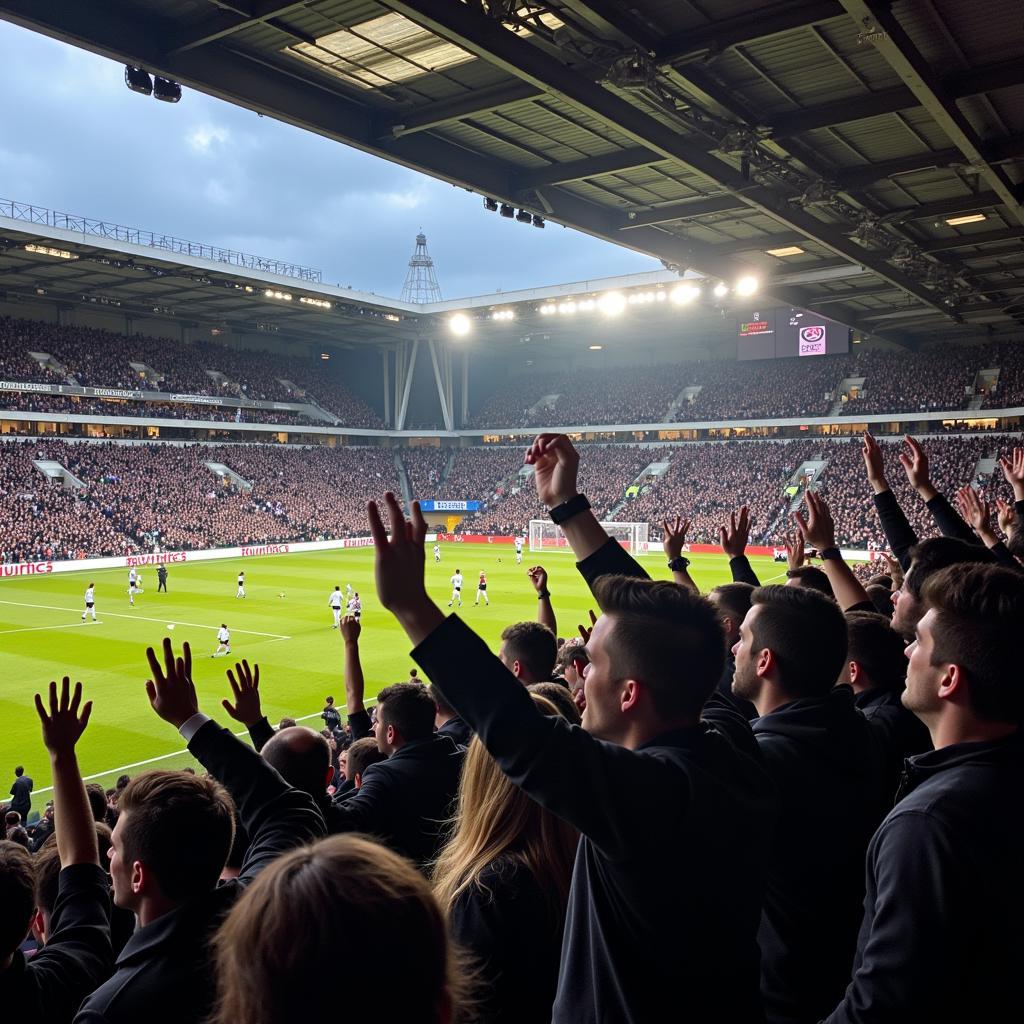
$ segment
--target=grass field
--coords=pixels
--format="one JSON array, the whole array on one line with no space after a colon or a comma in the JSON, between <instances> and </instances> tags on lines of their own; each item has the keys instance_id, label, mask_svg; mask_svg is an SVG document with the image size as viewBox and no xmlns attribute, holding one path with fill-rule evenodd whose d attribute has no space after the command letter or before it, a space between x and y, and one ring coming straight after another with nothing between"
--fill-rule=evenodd
<instances>
[{"instance_id":1,"label":"grass field","mask_svg":"<svg viewBox=\"0 0 1024 1024\"><path fill-rule=\"evenodd\" d=\"M155 567L142 569L145 592L129 607L126 569L4 579L0 583L0 800L4 800L17 763L35 780L34 812L43 806L50 780L32 695L65 674L82 681L94 708L91 723L79 747L82 772L109 786L122 771L132 774L148 765L174 767L192 763L177 734L150 711L143 685L148 673L145 649L168 635L192 645L195 679L204 711L234 726L219 704L229 692L224 672L235 659L208 657L216 646L216 628L225 621L231 630L233 656L260 663L263 707L272 722L285 715L308 718L315 727L326 693L343 703L342 650L327 601L333 585L351 583L363 599L362 653L368 697L387 684L407 678L412 664L405 635L376 601L371 548L169 566L168 594L158 593ZM524 570L538 558L525 552L523 566L516 566L511 548L445 544L440 565L428 553L427 574L430 593L444 608L450 595L449 578L457 566L465 574L464 616L495 649L506 624L535 616L537 599ZM558 552L544 558L561 635L572 635L593 603L568 554ZM694 555L690 571L703 591L731 578L723 555ZM95 582L98 624L82 623L83 593L89 578ZM472 607L478 571L487 571L491 606ZM779 577L780 567L766 557L751 559L763 581ZM642 559L654 577L669 577L661 554ZM247 599L235 599L235 577L240 566L245 568Z\"/></svg>"}]
</instances>

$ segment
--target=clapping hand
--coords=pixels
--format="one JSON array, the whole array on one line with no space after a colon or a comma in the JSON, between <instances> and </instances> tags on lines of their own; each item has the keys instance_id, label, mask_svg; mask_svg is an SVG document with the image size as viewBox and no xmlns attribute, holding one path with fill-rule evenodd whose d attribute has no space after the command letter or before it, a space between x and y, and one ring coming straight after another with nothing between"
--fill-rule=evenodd
<instances>
[{"instance_id":1,"label":"clapping hand","mask_svg":"<svg viewBox=\"0 0 1024 1024\"><path fill-rule=\"evenodd\" d=\"M972 486L968 485L959 489L956 493L956 497L960 512L964 519L975 531L986 543L990 537L994 543L995 539L990 520L991 512L990 503L980 498Z\"/></svg>"},{"instance_id":2,"label":"clapping hand","mask_svg":"<svg viewBox=\"0 0 1024 1024\"><path fill-rule=\"evenodd\" d=\"M1015 447L1012 451L1010 458L1000 457L999 463L1007 483L1013 488L1015 500L1024 500L1024 447Z\"/></svg>"},{"instance_id":3,"label":"clapping hand","mask_svg":"<svg viewBox=\"0 0 1024 1024\"><path fill-rule=\"evenodd\" d=\"M730 559L744 554L749 538L749 529L750 523L748 506L744 505L739 509L731 513L729 523L719 528L720 543L723 550Z\"/></svg>"},{"instance_id":4,"label":"clapping hand","mask_svg":"<svg viewBox=\"0 0 1024 1024\"><path fill-rule=\"evenodd\" d=\"M784 535L784 540L787 557L787 564L789 571L798 568L804 564L805 556L805 546L803 536L799 529L794 532L787 531Z\"/></svg>"},{"instance_id":5,"label":"clapping hand","mask_svg":"<svg viewBox=\"0 0 1024 1024\"><path fill-rule=\"evenodd\" d=\"M1009 539L1016 532L1018 525L1016 512L1014 506L1000 498L996 501L997 513L997 522L1000 529Z\"/></svg>"},{"instance_id":6,"label":"clapping hand","mask_svg":"<svg viewBox=\"0 0 1024 1024\"><path fill-rule=\"evenodd\" d=\"M528 569L527 574L537 593L541 594L548 590L548 578L547 571L541 566L535 566Z\"/></svg>"},{"instance_id":7,"label":"clapping hand","mask_svg":"<svg viewBox=\"0 0 1024 1024\"><path fill-rule=\"evenodd\" d=\"M933 492L929 474L929 463L927 455L917 440L908 435L903 440L909 451L899 454L899 460L912 486L919 492ZM921 494L927 500L934 495L933 493Z\"/></svg>"},{"instance_id":8,"label":"clapping hand","mask_svg":"<svg viewBox=\"0 0 1024 1024\"><path fill-rule=\"evenodd\" d=\"M93 705L91 701L81 704L82 682L76 682L72 693L69 676L64 676L58 693L58 685L54 680L49 683L49 713L40 694L35 694L35 706L41 722L43 741L52 757L72 752L88 724Z\"/></svg>"},{"instance_id":9,"label":"clapping hand","mask_svg":"<svg viewBox=\"0 0 1024 1024\"><path fill-rule=\"evenodd\" d=\"M376 585L382 605L394 613L429 602L424 583L424 543L427 527L418 502L412 502L412 520L406 520L394 493L388 491L384 497L384 509L389 520L390 535L386 529L377 502L369 502L367 509L369 525L376 552Z\"/></svg>"},{"instance_id":10,"label":"clapping hand","mask_svg":"<svg viewBox=\"0 0 1024 1024\"><path fill-rule=\"evenodd\" d=\"M804 542L818 549L819 552L835 546L835 530L831 512L825 500L812 490L807 490L804 496L807 512L806 518L799 510L793 513L793 517Z\"/></svg>"},{"instance_id":11,"label":"clapping hand","mask_svg":"<svg viewBox=\"0 0 1024 1024\"><path fill-rule=\"evenodd\" d=\"M579 455L566 434L540 434L528 450L525 459L526 464L534 466L534 481L538 499L549 509L566 502L578 494L578 477Z\"/></svg>"},{"instance_id":12,"label":"clapping hand","mask_svg":"<svg viewBox=\"0 0 1024 1024\"><path fill-rule=\"evenodd\" d=\"M177 729L198 712L198 699L191 675L192 665L190 645L186 642L182 644L182 656L176 658L170 638L164 638L162 650L164 662L162 666L152 646L146 652L152 675L146 683L146 691L153 709L159 716Z\"/></svg>"},{"instance_id":13,"label":"clapping hand","mask_svg":"<svg viewBox=\"0 0 1024 1024\"><path fill-rule=\"evenodd\" d=\"M686 536L691 524L691 520L676 516L675 521L667 520L662 522L663 534L663 549L669 561L681 556L685 543Z\"/></svg>"},{"instance_id":14,"label":"clapping hand","mask_svg":"<svg viewBox=\"0 0 1024 1024\"><path fill-rule=\"evenodd\" d=\"M222 705L229 716L248 728L257 723L263 717L259 689L260 670L258 664L251 669L247 661L243 660L235 665L235 672L228 670L226 674L234 696L234 705L227 699L222 700Z\"/></svg>"}]
</instances>

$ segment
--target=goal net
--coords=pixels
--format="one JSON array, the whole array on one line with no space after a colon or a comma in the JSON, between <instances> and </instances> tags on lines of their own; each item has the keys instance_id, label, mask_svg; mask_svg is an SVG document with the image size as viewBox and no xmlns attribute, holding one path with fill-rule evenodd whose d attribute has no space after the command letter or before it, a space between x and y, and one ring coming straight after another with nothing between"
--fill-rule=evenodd
<instances>
[{"instance_id":1,"label":"goal net","mask_svg":"<svg viewBox=\"0 0 1024 1024\"><path fill-rule=\"evenodd\" d=\"M647 522L601 522L601 526L627 550L633 555L647 553L649 525ZM531 520L529 524L529 552L558 551L571 551L559 527L549 520Z\"/></svg>"}]
</instances>

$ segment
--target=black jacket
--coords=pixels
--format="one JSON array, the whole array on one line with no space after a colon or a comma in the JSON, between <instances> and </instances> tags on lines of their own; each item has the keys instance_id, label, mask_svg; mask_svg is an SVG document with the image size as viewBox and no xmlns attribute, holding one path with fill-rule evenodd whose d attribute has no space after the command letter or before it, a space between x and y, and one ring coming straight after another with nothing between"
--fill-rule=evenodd
<instances>
[{"instance_id":1,"label":"black jacket","mask_svg":"<svg viewBox=\"0 0 1024 1024\"><path fill-rule=\"evenodd\" d=\"M8 970L0 972L0 993L7 1020L31 1024L64 1024L71 1021L83 999L111 975L114 961L111 945L109 881L105 873L97 864L79 864L64 868L59 874L58 895L51 915L49 942L27 962L20 951L16 951Z\"/></svg>"},{"instance_id":2,"label":"black jacket","mask_svg":"<svg viewBox=\"0 0 1024 1024\"><path fill-rule=\"evenodd\" d=\"M879 688L856 694L855 703L876 733L880 741L883 755L884 779L888 810L894 802L900 776L907 758L931 749L932 744L929 732L920 720L903 706L900 693Z\"/></svg>"},{"instance_id":3,"label":"black jacket","mask_svg":"<svg viewBox=\"0 0 1024 1024\"><path fill-rule=\"evenodd\" d=\"M457 616L451 616L417 647L412 656L474 730L506 775L539 803L578 828L582 835L575 865L552 1020L558 1024L626 1024L666 1019L666 1008L675 1008L674 1019L742 1023L763 1020L758 989L757 928L764 888L764 867L775 809L774 790L764 770L748 723L713 695L700 725L666 733L632 750L595 738L562 718L541 714L528 692ZM647 575L612 539L579 567L589 582L606 573Z\"/></svg>"},{"instance_id":4,"label":"black jacket","mask_svg":"<svg viewBox=\"0 0 1024 1024\"><path fill-rule=\"evenodd\" d=\"M309 795L291 788L259 755L210 720L202 725L188 745L189 750L227 789L235 801L239 817L251 838L239 878L225 883L137 930L119 955L113 976L87 999L75 1019L76 1024L119 1022L126 1024L197 1024L207 1017L213 1005L214 985L208 940L246 886L280 854L325 835L324 820Z\"/></svg>"},{"instance_id":5,"label":"black jacket","mask_svg":"<svg viewBox=\"0 0 1024 1024\"><path fill-rule=\"evenodd\" d=\"M428 739L406 743L386 760L368 766L362 777L361 787L331 805L327 819L329 833L358 832L373 835L395 851L424 866L435 858L446 836L445 825L450 816L457 791L465 750L447 736L435 735Z\"/></svg>"},{"instance_id":6,"label":"black jacket","mask_svg":"<svg viewBox=\"0 0 1024 1024\"><path fill-rule=\"evenodd\" d=\"M461 716L455 716L437 729L437 734L448 736L458 745L468 747L473 737L473 731Z\"/></svg>"},{"instance_id":7,"label":"black jacket","mask_svg":"<svg viewBox=\"0 0 1024 1024\"><path fill-rule=\"evenodd\" d=\"M867 892L851 984L826 1024L955 1024L1010 1021L1024 1019L1024 1000L1020 977L1024 954L1024 833L1021 796L1024 791L1024 737L1019 733L1003 741L957 744L919 755L908 761L900 799L873 837L867 855Z\"/></svg>"},{"instance_id":8,"label":"black jacket","mask_svg":"<svg viewBox=\"0 0 1024 1024\"><path fill-rule=\"evenodd\" d=\"M781 813L769 862L768 885L759 937L762 955L762 991L768 1022L813 1024L833 1008L848 983L863 906L862 864L870 837L885 813L881 748L869 724L855 707L852 690L842 685L823 696L796 700L752 722L767 768L779 791Z\"/></svg>"},{"instance_id":9,"label":"black jacket","mask_svg":"<svg viewBox=\"0 0 1024 1024\"><path fill-rule=\"evenodd\" d=\"M20 813L22 820L22 825L27 825L27 820L31 807L31 793L33 789L33 780L26 775L16 777L10 791L12 799L7 810Z\"/></svg>"}]
</instances>

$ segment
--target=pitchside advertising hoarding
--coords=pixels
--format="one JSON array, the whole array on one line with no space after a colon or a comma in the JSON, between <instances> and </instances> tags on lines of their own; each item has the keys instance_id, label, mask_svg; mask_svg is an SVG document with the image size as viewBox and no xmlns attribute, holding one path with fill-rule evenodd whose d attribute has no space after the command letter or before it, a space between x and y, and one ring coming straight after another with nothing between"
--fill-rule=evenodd
<instances>
[{"instance_id":1,"label":"pitchside advertising hoarding","mask_svg":"<svg viewBox=\"0 0 1024 1024\"><path fill-rule=\"evenodd\" d=\"M743 311L738 319L738 360L752 360L829 355L849 352L851 332L849 328L819 314L793 307L761 307Z\"/></svg>"},{"instance_id":2,"label":"pitchside advertising hoarding","mask_svg":"<svg viewBox=\"0 0 1024 1024\"><path fill-rule=\"evenodd\" d=\"M470 500L441 500L427 499L420 501L420 507L422 512L472 512L479 511L481 507L481 502Z\"/></svg>"}]
</instances>

